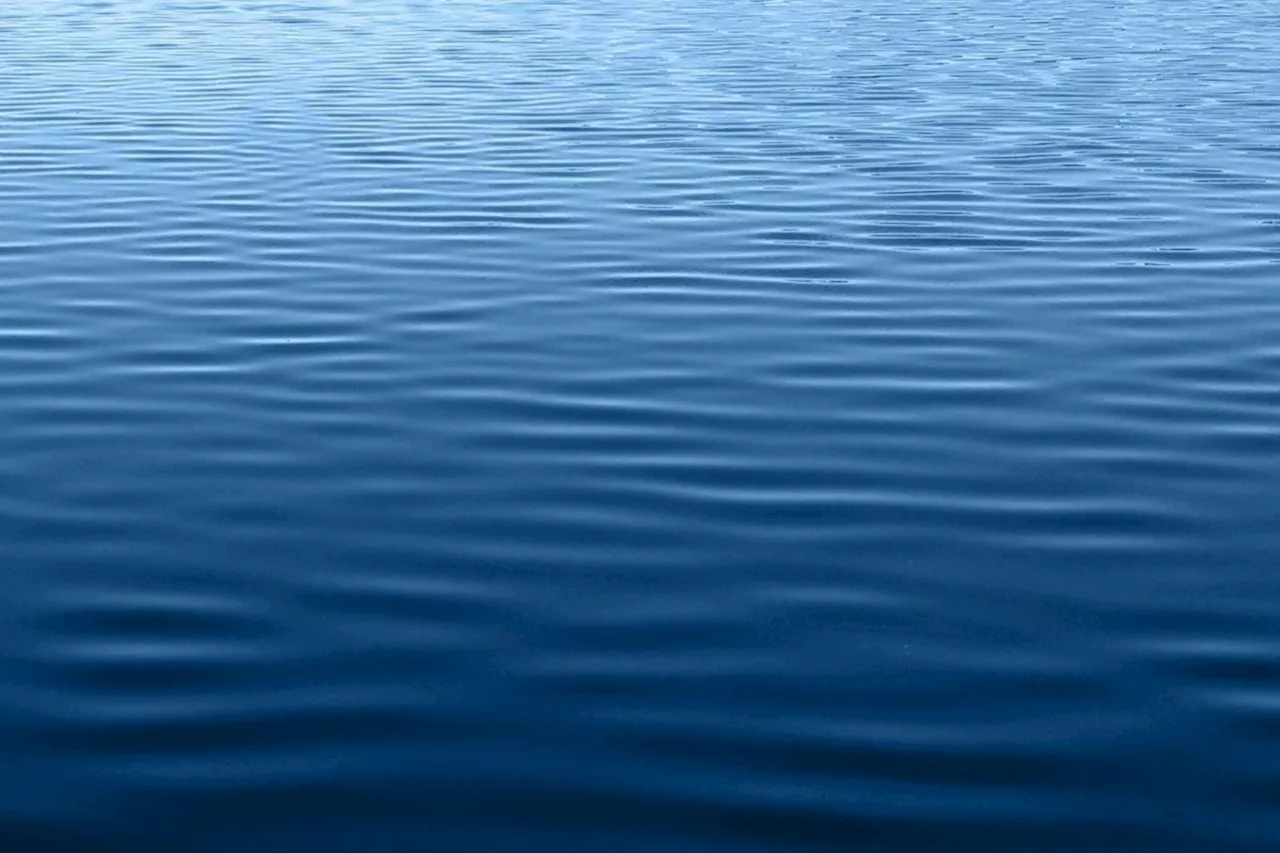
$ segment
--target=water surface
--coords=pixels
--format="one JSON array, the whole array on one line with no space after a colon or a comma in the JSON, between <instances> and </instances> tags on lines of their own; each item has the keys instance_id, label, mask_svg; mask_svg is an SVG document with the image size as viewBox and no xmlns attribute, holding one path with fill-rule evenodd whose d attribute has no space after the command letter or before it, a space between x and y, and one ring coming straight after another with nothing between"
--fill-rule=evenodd
<instances>
[{"instance_id":1,"label":"water surface","mask_svg":"<svg viewBox=\"0 0 1280 853\"><path fill-rule=\"evenodd\" d=\"M1260 1L520 0L113 0L8 0L0 9L0 844L9 852L628 851L1250 853L1280 849L1280 14Z\"/></svg>"}]
</instances>

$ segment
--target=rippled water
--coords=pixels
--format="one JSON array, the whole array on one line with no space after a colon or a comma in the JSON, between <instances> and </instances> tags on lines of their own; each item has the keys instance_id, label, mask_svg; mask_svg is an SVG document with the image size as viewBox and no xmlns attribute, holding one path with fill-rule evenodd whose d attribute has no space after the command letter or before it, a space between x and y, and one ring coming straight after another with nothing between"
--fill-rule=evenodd
<instances>
[{"instance_id":1,"label":"rippled water","mask_svg":"<svg viewBox=\"0 0 1280 853\"><path fill-rule=\"evenodd\" d=\"M1280 843L1280 14L1268 1L760 0L299 0L9 0L0 7L0 842L4 851L555 851L1088 851L1275 851Z\"/></svg>"}]
</instances>

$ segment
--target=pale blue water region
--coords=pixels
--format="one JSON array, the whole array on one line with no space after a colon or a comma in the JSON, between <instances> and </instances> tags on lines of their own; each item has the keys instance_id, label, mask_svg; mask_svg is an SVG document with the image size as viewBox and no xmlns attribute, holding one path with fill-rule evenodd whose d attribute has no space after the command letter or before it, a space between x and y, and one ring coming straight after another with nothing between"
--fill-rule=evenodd
<instances>
[{"instance_id":1,"label":"pale blue water region","mask_svg":"<svg viewBox=\"0 0 1280 853\"><path fill-rule=\"evenodd\" d=\"M1280 9L1265 0L703 0L301 0L7 0L0 10L0 848L7 853L203 853L885 851L896 853L1274 853L1280 841Z\"/></svg>"}]
</instances>

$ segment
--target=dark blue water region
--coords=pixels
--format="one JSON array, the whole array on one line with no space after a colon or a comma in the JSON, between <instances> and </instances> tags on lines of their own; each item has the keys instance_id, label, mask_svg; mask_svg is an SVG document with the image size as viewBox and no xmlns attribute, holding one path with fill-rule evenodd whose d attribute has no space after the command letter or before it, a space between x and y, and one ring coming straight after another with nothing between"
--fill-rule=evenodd
<instances>
[{"instance_id":1,"label":"dark blue water region","mask_svg":"<svg viewBox=\"0 0 1280 853\"><path fill-rule=\"evenodd\" d=\"M649 853L862 853L1274 853L1280 835L1280 10L1264 0L907 0L298 0L9 0L0 7L0 844L4 853Z\"/></svg>"}]
</instances>

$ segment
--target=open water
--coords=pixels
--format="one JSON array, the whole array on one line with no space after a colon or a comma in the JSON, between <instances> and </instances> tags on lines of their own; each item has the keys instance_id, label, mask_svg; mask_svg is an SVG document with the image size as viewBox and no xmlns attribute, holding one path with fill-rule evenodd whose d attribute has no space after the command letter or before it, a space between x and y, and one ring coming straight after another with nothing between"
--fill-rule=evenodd
<instances>
[{"instance_id":1,"label":"open water","mask_svg":"<svg viewBox=\"0 0 1280 853\"><path fill-rule=\"evenodd\" d=\"M103 0L5 0L0 12L0 842L5 853L549 853L881 851L891 853L1267 853L1280 849L1280 8L1265 0Z\"/></svg>"}]
</instances>

